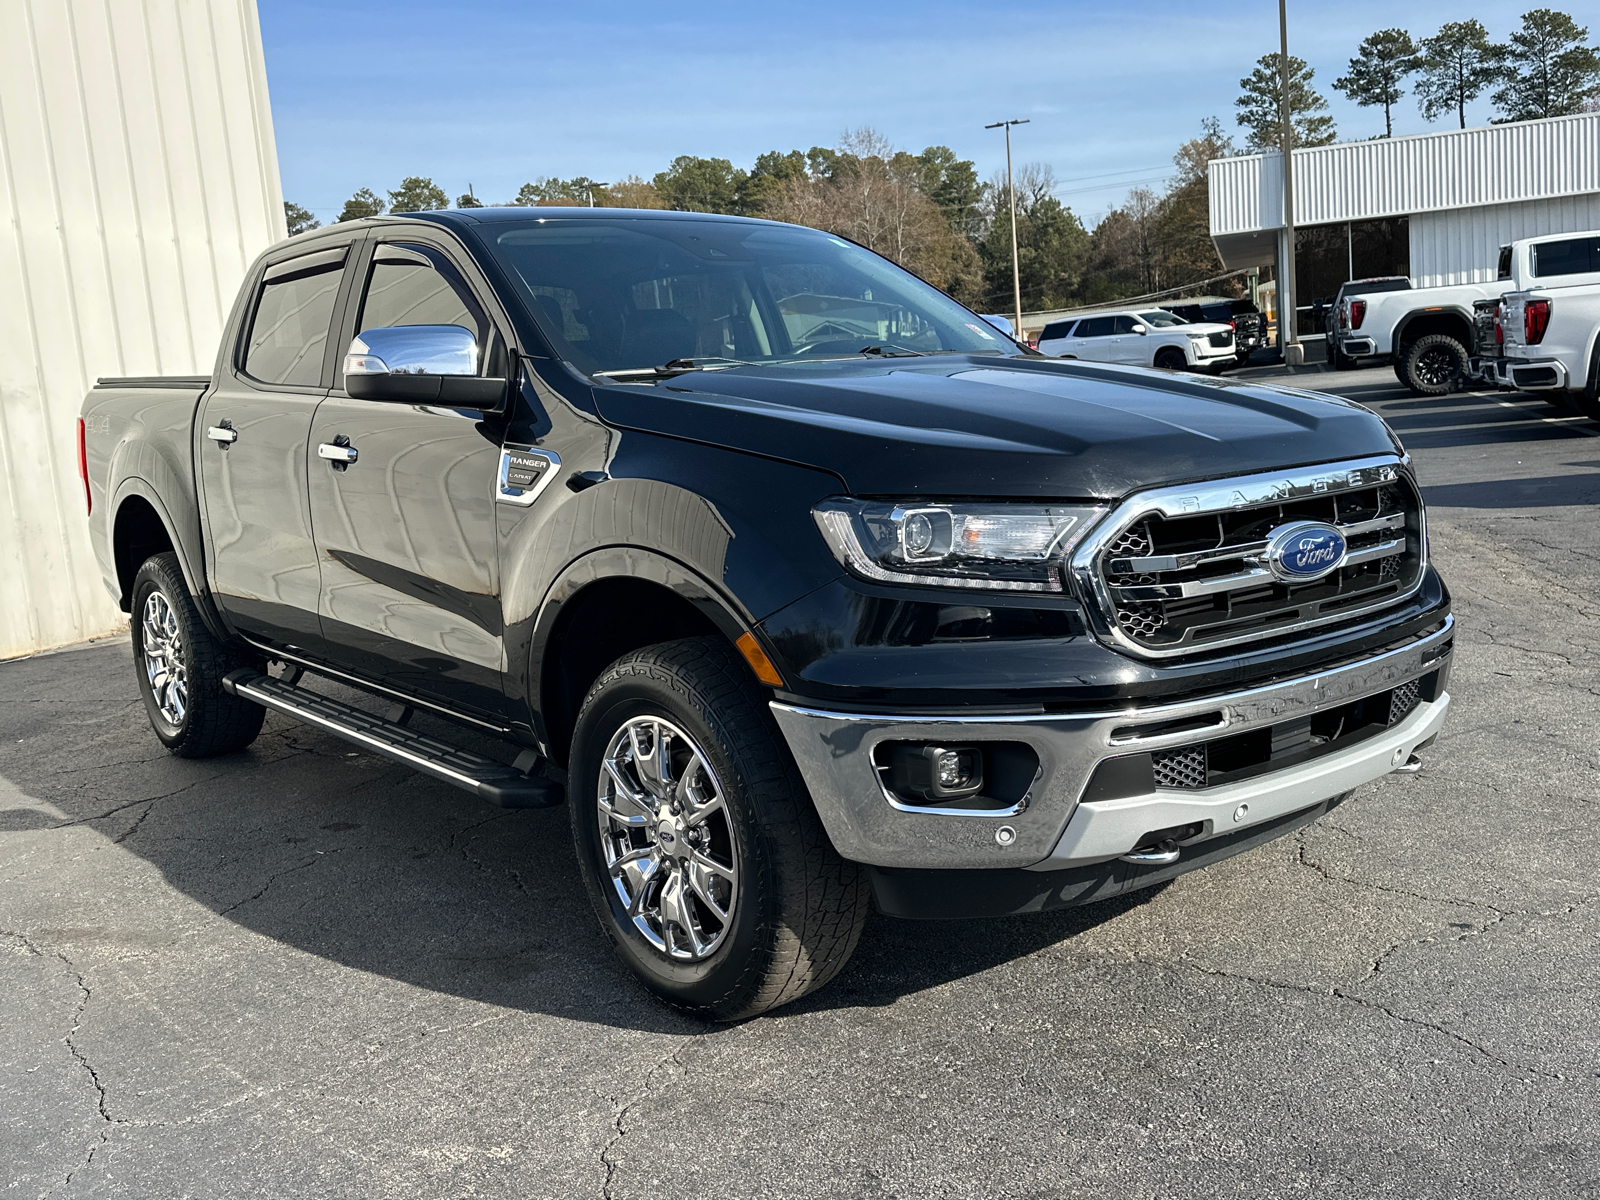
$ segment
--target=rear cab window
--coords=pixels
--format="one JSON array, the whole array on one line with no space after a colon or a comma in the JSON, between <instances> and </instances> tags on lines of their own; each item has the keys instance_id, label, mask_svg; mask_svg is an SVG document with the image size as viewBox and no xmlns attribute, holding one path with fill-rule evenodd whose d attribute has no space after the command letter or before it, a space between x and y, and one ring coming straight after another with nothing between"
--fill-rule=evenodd
<instances>
[{"instance_id":1,"label":"rear cab window","mask_svg":"<svg viewBox=\"0 0 1600 1200\"><path fill-rule=\"evenodd\" d=\"M1589 235L1582 237L1534 244L1532 248L1532 273L1535 278L1547 278L1600 272L1600 235Z\"/></svg>"},{"instance_id":2,"label":"rear cab window","mask_svg":"<svg viewBox=\"0 0 1600 1200\"><path fill-rule=\"evenodd\" d=\"M245 375L260 383L293 387L322 387L325 356L349 247L343 246L274 264L267 269L260 284L240 364Z\"/></svg>"}]
</instances>

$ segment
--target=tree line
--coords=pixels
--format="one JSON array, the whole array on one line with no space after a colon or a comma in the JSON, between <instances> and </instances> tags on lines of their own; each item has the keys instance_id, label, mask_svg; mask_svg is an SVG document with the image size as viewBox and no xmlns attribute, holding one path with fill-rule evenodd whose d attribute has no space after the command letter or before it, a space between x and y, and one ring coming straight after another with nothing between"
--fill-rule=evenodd
<instances>
[{"instance_id":1,"label":"tree line","mask_svg":"<svg viewBox=\"0 0 1600 1200\"><path fill-rule=\"evenodd\" d=\"M1476 19L1445 23L1434 35L1415 41L1405 29L1382 29L1364 39L1333 86L1359 106L1383 109L1385 138L1392 136L1394 106L1406 95L1402 85L1415 77L1414 89L1422 116L1430 122L1454 113L1464 129L1466 106L1492 88L1497 123L1571 115L1594 107L1600 94L1600 51L1587 44L1588 32L1568 14L1548 9L1529 10L1503 44L1492 41L1486 27ZM1253 151L1281 149L1281 55L1274 53L1262 57L1244 80L1236 103L1238 123L1248 132L1247 147ZM1333 144L1337 135L1325 98L1313 87L1314 70L1303 60L1291 55L1288 60L1291 135L1297 147Z\"/></svg>"},{"instance_id":2,"label":"tree line","mask_svg":"<svg viewBox=\"0 0 1600 1200\"><path fill-rule=\"evenodd\" d=\"M539 177L523 185L505 204L667 209L770 218L829 230L882 253L977 310L1005 311L1011 304L1011 198L1004 172L982 181L973 162L938 144L916 153L897 149L870 128L847 133L836 146L764 152L745 169L724 158L681 155L649 180L635 174L617 182ZM1207 281L1223 273L1209 235L1208 162L1241 153L1214 117L1173 155L1175 171L1162 192L1139 187L1089 228L1058 196L1055 175L1046 164L1026 163L1015 174L1018 259L1024 308L1035 311L1100 304ZM1578 112L1600 95L1600 54L1586 45L1587 31L1562 12L1531 10L1504 46L1493 43L1477 20L1450 23L1415 45L1403 30L1384 30L1367 38L1336 85L1359 103L1384 108L1387 137L1402 82L1416 74L1418 99L1428 120L1455 111L1464 125L1465 105L1492 86L1500 121ZM1245 152L1278 149L1280 139L1278 54L1264 56L1241 85L1237 119L1246 136ZM413 175L383 195L364 187L345 202L338 220L451 207L451 196L430 178ZM1295 145L1328 145L1336 133L1306 62L1290 57L1290 109ZM312 214L286 203L290 235L318 227ZM485 206L470 189L453 200L457 208ZM1227 280L1212 290L1236 294L1243 285Z\"/></svg>"},{"instance_id":3,"label":"tree line","mask_svg":"<svg viewBox=\"0 0 1600 1200\"><path fill-rule=\"evenodd\" d=\"M509 205L665 209L760 217L811 226L840 234L883 254L971 306L993 312L1011 307L1011 197L1004 172L983 181L973 161L960 159L950 147L935 145L916 153L897 149L873 129L864 128L847 133L835 147L768 151L744 169L723 158L682 155L648 180L636 175L611 184L584 178L537 177L504 202ZM1220 270L1209 236L1206 165L1210 158L1238 153L1214 119L1204 122L1203 135L1179 148L1173 184L1161 195L1141 187L1090 228L1055 194L1059 187L1050 166L1025 163L1015 172L1018 255L1024 308L1034 310L1091 304L1203 278ZM347 200L337 220L450 207L452 197L428 177L409 177L383 196L365 187ZM317 226L311 213L286 204L291 235ZM455 198L456 208L482 207L484 202L470 192Z\"/></svg>"}]
</instances>

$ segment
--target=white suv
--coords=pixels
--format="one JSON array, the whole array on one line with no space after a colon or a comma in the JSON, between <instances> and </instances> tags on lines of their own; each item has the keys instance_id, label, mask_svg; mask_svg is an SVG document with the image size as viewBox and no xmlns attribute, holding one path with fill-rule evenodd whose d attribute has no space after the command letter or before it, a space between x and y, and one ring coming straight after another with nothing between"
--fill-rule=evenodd
<instances>
[{"instance_id":1,"label":"white suv","mask_svg":"<svg viewBox=\"0 0 1600 1200\"><path fill-rule=\"evenodd\" d=\"M1047 356L1183 370L1188 369L1216 373L1235 361L1234 331L1230 325L1218 323L1193 323L1161 309L1102 312L1080 316L1047 325L1041 334L1037 349Z\"/></svg>"}]
</instances>

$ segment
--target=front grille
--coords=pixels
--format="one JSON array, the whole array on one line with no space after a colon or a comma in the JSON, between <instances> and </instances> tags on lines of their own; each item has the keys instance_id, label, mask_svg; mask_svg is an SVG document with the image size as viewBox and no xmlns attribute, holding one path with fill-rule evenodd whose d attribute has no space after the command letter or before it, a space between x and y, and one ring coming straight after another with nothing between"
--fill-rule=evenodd
<instances>
[{"instance_id":1,"label":"front grille","mask_svg":"<svg viewBox=\"0 0 1600 1200\"><path fill-rule=\"evenodd\" d=\"M1212 347L1219 348L1225 348L1232 345L1234 338L1232 332L1220 331L1209 334L1209 343Z\"/></svg>"},{"instance_id":2,"label":"front grille","mask_svg":"<svg viewBox=\"0 0 1600 1200\"><path fill-rule=\"evenodd\" d=\"M1317 479L1302 487L1290 481L1276 488L1279 497L1265 503L1247 501L1248 490L1232 489L1227 481L1198 487L1199 495L1166 502L1154 514L1134 506L1129 521L1108 540L1092 561L1097 592L1127 646L1159 656L1194 652L1354 618L1409 595L1420 583L1424 553L1421 503L1409 479L1394 467L1367 467ZM1340 528L1349 550L1343 567L1308 582L1280 580L1264 562L1267 540L1280 525L1302 521L1325 522Z\"/></svg>"},{"instance_id":3,"label":"front grille","mask_svg":"<svg viewBox=\"0 0 1600 1200\"><path fill-rule=\"evenodd\" d=\"M1207 786L1208 774L1206 745L1199 744L1168 751L1154 752L1151 756L1155 787L1162 788L1200 789Z\"/></svg>"}]
</instances>

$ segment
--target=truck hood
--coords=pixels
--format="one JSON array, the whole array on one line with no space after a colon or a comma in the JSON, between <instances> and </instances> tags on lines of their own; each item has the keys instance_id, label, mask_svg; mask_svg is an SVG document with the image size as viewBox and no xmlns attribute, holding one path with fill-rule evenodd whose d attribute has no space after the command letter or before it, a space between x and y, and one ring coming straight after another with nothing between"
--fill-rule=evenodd
<instances>
[{"instance_id":1,"label":"truck hood","mask_svg":"<svg viewBox=\"0 0 1600 1200\"><path fill-rule=\"evenodd\" d=\"M855 495L1080 498L1115 498L1146 487L1396 452L1396 446L1380 418L1350 401L1297 390L1135 368L1026 357L934 356L694 372L652 385L612 385L594 390L600 416L618 427L684 438L833 472Z\"/></svg>"}]
</instances>

